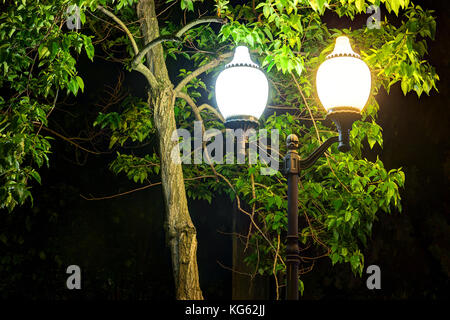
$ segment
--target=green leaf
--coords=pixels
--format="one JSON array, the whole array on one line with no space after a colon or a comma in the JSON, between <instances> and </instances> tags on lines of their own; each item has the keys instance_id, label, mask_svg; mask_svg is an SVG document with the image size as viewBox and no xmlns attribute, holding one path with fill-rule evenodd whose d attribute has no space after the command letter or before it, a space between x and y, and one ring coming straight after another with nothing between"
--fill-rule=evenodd
<instances>
[{"instance_id":1,"label":"green leaf","mask_svg":"<svg viewBox=\"0 0 450 320\"><path fill-rule=\"evenodd\" d=\"M188 10L190 11L194 11L194 8L193 1L188 1Z\"/></svg>"},{"instance_id":2,"label":"green leaf","mask_svg":"<svg viewBox=\"0 0 450 320\"><path fill-rule=\"evenodd\" d=\"M350 211L347 211L345 214L345 222L348 222L351 218L352 216Z\"/></svg>"},{"instance_id":3,"label":"green leaf","mask_svg":"<svg viewBox=\"0 0 450 320\"><path fill-rule=\"evenodd\" d=\"M93 46L91 38L87 36L84 36L84 44L86 53L88 57L91 61L93 61L94 53L94 46Z\"/></svg>"},{"instance_id":4,"label":"green leaf","mask_svg":"<svg viewBox=\"0 0 450 320\"><path fill-rule=\"evenodd\" d=\"M253 34L248 34L246 37L246 39L250 46L253 47L254 45L254 39L252 35Z\"/></svg>"},{"instance_id":5,"label":"green leaf","mask_svg":"<svg viewBox=\"0 0 450 320\"><path fill-rule=\"evenodd\" d=\"M78 85L82 92L84 92L84 83L82 78L78 76L76 76L76 80L78 84Z\"/></svg>"},{"instance_id":6,"label":"green leaf","mask_svg":"<svg viewBox=\"0 0 450 320\"><path fill-rule=\"evenodd\" d=\"M304 290L304 285L303 281L299 279L298 282L298 288L300 292L300 295L303 296Z\"/></svg>"},{"instance_id":7,"label":"green leaf","mask_svg":"<svg viewBox=\"0 0 450 320\"><path fill-rule=\"evenodd\" d=\"M354 163L351 161L349 161L348 164L349 171L352 172L354 171Z\"/></svg>"},{"instance_id":8,"label":"green leaf","mask_svg":"<svg viewBox=\"0 0 450 320\"><path fill-rule=\"evenodd\" d=\"M356 0L355 5L358 11L358 12L362 12L364 9L365 0Z\"/></svg>"},{"instance_id":9,"label":"green leaf","mask_svg":"<svg viewBox=\"0 0 450 320\"><path fill-rule=\"evenodd\" d=\"M389 2L392 10L394 11L397 16L398 16L400 5L400 0L390 0Z\"/></svg>"},{"instance_id":10,"label":"green leaf","mask_svg":"<svg viewBox=\"0 0 450 320\"><path fill-rule=\"evenodd\" d=\"M75 95L77 94L78 90L79 86L78 88L78 83L76 79L74 78L73 78L69 81L68 85L68 89Z\"/></svg>"},{"instance_id":11,"label":"green leaf","mask_svg":"<svg viewBox=\"0 0 450 320\"><path fill-rule=\"evenodd\" d=\"M266 4L268 5L264 5L263 9L263 13L266 18L268 18L270 14L270 5Z\"/></svg>"},{"instance_id":12,"label":"green leaf","mask_svg":"<svg viewBox=\"0 0 450 320\"><path fill-rule=\"evenodd\" d=\"M326 2L326 0L309 0L309 2L311 6L314 10L319 12L323 12L324 6L324 5Z\"/></svg>"},{"instance_id":13,"label":"green leaf","mask_svg":"<svg viewBox=\"0 0 450 320\"><path fill-rule=\"evenodd\" d=\"M34 170L33 169L30 173L31 176L40 184L41 184L41 178L38 172Z\"/></svg>"},{"instance_id":14,"label":"green leaf","mask_svg":"<svg viewBox=\"0 0 450 320\"><path fill-rule=\"evenodd\" d=\"M282 200L281 198L277 196L276 198L275 196L275 201L278 208L281 208L282 204Z\"/></svg>"},{"instance_id":15,"label":"green leaf","mask_svg":"<svg viewBox=\"0 0 450 320\"><path fill-rule=\"evenodd\" d=\"M191 0L182 0L181 3L181 9L183 10L187 8L189 12L190 11L194 11L193 1Z\"/></svg>"},{"instance_id":16,"label":"green leaf","mask_svg":"<svg viewBox=\"0 0 450 320\"><path fill-rule=\"evenodd\" d=\"M51 44L51 58L54 58L56 55L59 49L59 46L57 42L55 41L54 40Z\"/></svg>"},{"instance_id":17,"label":"green leaf","mask_svg":"<svg viewBox=\"0 0 450 320\"><path fill-rule=\"evenodd\" d=\"M360 265L360 259L358 255L352 255L350 259L350 262L353 270L357 270Z\"/></svg>"},{"instance_id":18,"label":"green leaf","mask_svg":"<svg viewBox=\"0 0 450 320\"><path fill-rule=\"evenodd\" d=\"M109 149L111 149L117 141L119 137L118 135L114 135L114 133L111 137L109 147Z\"/></svg>"},{"instance_id":19,"label":"green leaf","mask_svg":"<svg viewBox=\"0 0 450 320\"><path fill-rule=\"evenodd\" d=\"M336 264L339 260L340 258L339 254L335 252L336 253L334 253L331 255L332 265Z\"/></svg>"},{"instance_id":20,"label":"green leaf","mask_svg":"<svg viewBox=\"0 0 450 320\"><path fill-rule=\"evenodd\" d=\"M80 21L83 25L84 24L86 20L86 16L85 15L84 10L80 9L79 13Z\"/></svg>"},{"instance_id":21,"label":"green leaf","mask_svg":"<svg viewBox=\"0 0 450 320\"><path fill-rule=\"evenodd\" d=\"M376 143L376 139L372 138L374 137L368 136L368 142L371 149L372 149L375 143Z\"/></svg>"},{"instance_id":22,"label":"green leaf","mask_svg":"<svg viewBox=\"0 0 450 320\"><path fill-rule=\"evenodd\" d=\"M407 79L404 78L401 82L401 88L404 95L406 96L408 92L408 84Z\"/></svg>"},{"instance_id":23,"label":"green leaf","mask_svg":"<svg viewBox=\"0 0 450 320\"><path fill-rule=\"evenodd\" d=\"M45 252L41 251L40 251L39 255L40 259L45 260L46 259L46 255Z\"/></svg>"},{"instance_id":24,"label":"green leaf","mask_svg":"<svg viewBox=\"0 0 450 320\"><path fill-rule=\"evenodd\" d=\"M49 50L46 46L42 45L41 45L38 50L39 58L40 59L44 58L45 57L50 54Z\"/></svg>"}]
</instances>

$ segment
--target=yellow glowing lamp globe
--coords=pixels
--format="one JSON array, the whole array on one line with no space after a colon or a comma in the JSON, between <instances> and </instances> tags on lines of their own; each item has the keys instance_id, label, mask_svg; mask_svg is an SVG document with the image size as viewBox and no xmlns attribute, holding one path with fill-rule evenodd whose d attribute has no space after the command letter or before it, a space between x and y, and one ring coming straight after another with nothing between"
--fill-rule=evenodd
<instances>
[{"instance_id":1,"label":"yellow glowing lamp globe","mask_svg":"<svg viewBox=\"0 0 450 320\"><path fill-rule=\"evenodd\" d=\"M371 74L369 69L365 62L352 50L349 39L345 36L341 36L336 39L335 47L333 51L320 66L317 72L316 79L316 84L318 96L323 106L329 113L347 110L348 111L361 112L365 105L369 97L371 89Z\"/></svg>"},{"instance_id":2,"label":"yellow glowing lamp globe","mask_svg":"<svg viewBox=\"0 0 450 320\"><path fill-rule=\"evenodd\" d=\"M216 81L215 91L216 101L219 109L221 113L226 120L226 126L233 128L253 126L257 126L259 117L261 116L267 104L269 88L267 79L264 73L257 64L252 61L250 55L248 48L244 46L238 46L235 50L234 56L231 62L226 65L224 70L219 75Z\"/></svg>"},{"instance_id":3,"label":"yellow glowing lamp globe","mask_svg":"<svg viewBox=\"0 0 450 320\"><path fill-rule=\"evenodd\" d=\"M335 47L333 51L320 66L316 75L316 84L318 96L322 104L327 111L327 118L332 120L335 124L339 132L339 142L338 149L343 152L347 152L351 149L350 140L350 132L353 122L360 119L362 110L366 104L370 94L371 88L371 74L369 68L359 55L352 50L349 39L345 36L341 36L336 39Z\"/></svg>"}]
</instances>

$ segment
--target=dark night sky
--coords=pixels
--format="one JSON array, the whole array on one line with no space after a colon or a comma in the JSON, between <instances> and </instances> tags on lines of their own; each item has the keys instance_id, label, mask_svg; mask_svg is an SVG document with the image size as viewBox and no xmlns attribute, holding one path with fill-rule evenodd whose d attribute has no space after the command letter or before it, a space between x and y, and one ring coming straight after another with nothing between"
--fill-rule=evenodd
<instances>
[{"instance_id":1,"label":"dark night sky","mask_svg":"<svg viewBox=\"0 0 450 320\"><path fill-rule=\"evenodd\" d=\"M10 247L0 255L14 254L19 257L14 270L0 270L0 296L50 299L93 298L126 299L173 299L174 294L169 252L162 231L164 210L160 186L110 200L86 201L79 194L97 196L113 194L137 187L124 176L114 176L107 166L115 154L108 153L97 156L82 154L62 141L55 140L49 169L43 169L42 176L43 186L33 185L34 207L27 205L10 215L0 211L0 225L23 235L24 245ZM390 299L413 298L423 299L448 298L450 270L449 181L450 174L449 115L447 110L449 98L448 23L449 10L446 1L424 1L424 7L437 10L437 30L436 41L430 42L429 59L436 68L441 80L438 84L439 94L433 91L431 96L422 96L420 101L413 92L404 97L398 85L393 87L389 95L382 91L377 98L380 104L379 123L383 129L384 147L376 150L387 169L402 167L406 175L406 185L402 193L403 213L380 213L374 226L373 235L365 251L365 265L378 264L382 273L382 291L368 291L365 284L366 276L354 277L348 265L339 265L332 268L329 259L319 260L313 272L304 276L305 288L305 299L360 299L373 298ZM198 233L198 258L201 286L207 299L228 299L231 295L231 273L218 265L217 260L226 265L231 266L231 238L220 232L230 232L232 203L227 199L214 199L211 205L202 201L189 201L190 212ZM92 123L99 109L95 106L107 85L113 86L122 67L97 58L93 64L84 58L79 61L80 74L85 81L86 91L74 100L74 105L59 106L71 112L56 112L51 123L57 128L76 118L80 126L67 130L66 135L76 135ZM70 292L65 289L65 268L72 263L82 267L84 291ZM124 88L132 94L144 96L144 82L140 75L125 72ZM346 27L349 22L326 16L329 27ZM149 145L143 147L137 152L152 152L156 145L152 140ZM365 16L350 23L355 26L366 21ZM47 254L45 259L38 257L41 250Z\"/></svg>"}]
</instances>

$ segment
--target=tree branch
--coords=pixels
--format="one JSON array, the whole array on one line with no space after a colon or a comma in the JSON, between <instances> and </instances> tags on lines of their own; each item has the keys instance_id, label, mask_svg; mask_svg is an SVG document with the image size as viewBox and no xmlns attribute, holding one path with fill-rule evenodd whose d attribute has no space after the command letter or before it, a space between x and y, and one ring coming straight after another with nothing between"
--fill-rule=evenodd
<instances>
[{"instance_id":1,"label":"tree branch","mask_svg":"<svg viewBox=\"0 0 450 320\"><path fill-rule=\"evenodd\" d=\"M215 23L219 23L223 24L227 23L227 19L221 18L214 16L207 16L209 17L205 17L197 19L188 23L178 31L175 35L176 37L180 37L186 32L190 29L199 24L212 22Z\"/></svg>"},{"instance_id":2,"label":"tree branch","mask_svg":"<svg viewBox=\"0 0 450 320\"><path fill-rule=\"evenodd\" d=\"M139 55L139 50L133 36L129 30L123 22L113 13L102 6L98 4L97 8L105 14L114 20L123 30L127 35L131 42L135 55ZM149 83L151 87L155 88L158 84L157 80L153 74L147 67L140 63L139 64L133 65L133 69L139 72L145 76Z\"/></svg>"},{"instance_id":3,"label":"tree branch","mask_svg":"<svg viewBox=\"0 0 450 320\"><path fill-rule=\"evenodd\" d=\"M120 193L108 196L101 197L95 198L97 197L87 198L87 197L80 194L80 198L81 197L86 200L90 201L95 200L103 200L110 199L122 196L128 194L146 189L155 186L160 185L163 183L161 182L154 182L156 183L149 184L145 186L134 189ZM205 176L201 176L190 178L185 178L184 180L186 181L202 179L207 178L215 178L215 176L211 175L203 175Z\"/></svg>"},{"instance_id":4,"label":"tree branch","mask_svg":"<svg viewBox=\"0 0 450 320\"><path fill-rule=\"evenodd\" d=\"M177 37L173 36L161 36L151 41L139 52L136 55L133 59L130 65L134 68L141 63L142 59L148 51L152 49L156 45L166 41L181 42L181 39Z\"/></svg>"},{"instance_id":5,"label":"tree branch","mask_svg":"<svg viewBox=\"0 0 450 320\"><path fill-rule=\"evenodd\" d=\"M80 197L84 199L85 200L91 201L92 200L103 200L110 199L122 196L128 194L138 191L143 190L149 188L153 186L160 185L163 183L161 182L155 182L157 183L149 184L148 185L138 188L134 189L124 192L108 196L100 197L95 197L87 198L87 197L80 194Z\"/></svg>"},{"instance_id":6,"label":"tree branch","mask_svg":"<svg viewBox=\"0 0 450 320\"><path fill-rule=\"evenodd\" d=\"M183 92L180 92L176 94L176 96L177 97L184 99L191 107L194 113L196 120L201 122L202 136L203 137L205 130L202 117L198 108L192 98L187 94ZM207 152L206 151L206 140L205 142L202 138L202 147L205 152L204 154L206 158L207 162L210 166L217 179L218 174L214 167L214 166Z\"/></svg>"},{"instance_id":7,"label":"tree branch","mask_svg":"<svg viewBox=\"0 0 450 320\"><path fill-rule=\"evenodd\" d=\"M179 42L181 41L180 37L190 29L199 24L212 22L219 23L227 23L226 19L215 17L204 17L193 21L187 24L172 36L161 36L151 41L140 51L132 34L123 22L112 12L98 4L97 8L116 22L124 30L131 42L135 55L131 64L132 68L145 76L152 88L157 87L158 81L150 70L140 62L144 56L144 55L156 45L166 41L174 41ZM187 83L197 75L202 73L216 66L226 58L230 57L231 53L220 56L220 58L212 61L193 72L193 74L196 73L196 75L189 74L180 84L182 84L180 88L184 87ZM183 84L181 83L185 80L187 81Z\"/></svg>"},{"instance_id":8,"label":"tree branch","mask_svg":"<svg viewBox=\"0 0 450 320\"><path fill-rule=\"evenodd\" d=\"M98 4L97 8L105 14L111 18L122 27L123 31L126 33L130 40L134 50L135 54L138 54L139 51L136 43L133 36L129 30L123 22L115 15L113 13L102 6Z\"/></svg>"},{"instance_id":9,"label":"tree branch","mask_svg":"<svg viewBox=\"0 0 450 320\"><path fill-rule=\"evenodd\" d=\"M180 92L181 92L182 88L187 85L190 81L198 76L203 73L217 66L222 63L225 59L232 57L234 53L233 52L229 52L221 55L217 58L200 67L188 75L178 84L174 90L176 94Z\"/></svg>"},{"instance_id":10,"label":"tree branch","mask_svg":"<svg viewBox=\"0 0 450 320\"><path fill-rule=\"evenodd\" d=\"M200 113L199 109L191 97L187 94L183 92L178 92L177 94L176 92L176 97L182 98L183 99L189 104L192 109L194 113L195 118L199 121L203 121Z\"/></svg>"},{"instance_id":11,"label":"tree branch","mask_svg":"<svg viewBox=\"0 0 450 320\"><path fill-rule=\"evenodd\" d=\"M37 126L39 126L39 130L43 129L43 130L47 131L64 140L68 142L86 152L97 155L101 154L101 152L97 152L89 150L74 142L69 138L68 138L57 132L51 129L44 126L43 127L41 122L33 121L32 123Z\"/></svg>"},{"instance_id":12,"label":"tree branch","mask_svg":"<svg viewBox=\"0 0 450 320\"><path fill-rule=\"evenodd\" d=\"M151 71L146 66L141 63L134 67L133 69L139 72L144 75L147 80L152 88L156 88L158 85L158 81Z\"/></svg>"},{"instance_id":13,"label":"tree branch","mask_svg":"<svg viewBox=\"0 0 450 320\"><path fill-rule=\"evenodd\" d=\"M205 109L209 110L210 111L215 114L215 115L221 122L225 122L224 118L223 117L217 109L212 106L208 104L205 103L198 107L198 109L200 112Z\"/></svg>"}]
</instances>

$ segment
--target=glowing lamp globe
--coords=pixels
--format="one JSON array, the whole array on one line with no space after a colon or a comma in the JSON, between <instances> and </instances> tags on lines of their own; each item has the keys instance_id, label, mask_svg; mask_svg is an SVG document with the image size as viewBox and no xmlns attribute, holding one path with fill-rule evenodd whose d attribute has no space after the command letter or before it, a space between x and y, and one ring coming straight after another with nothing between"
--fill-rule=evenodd
<instances>
[{"instance_id":1,"label":"glowing lamp globe","mask_svg":"<svg viewBox=\"0 0 450 320\"><path fill-rule=\"evenodd\" d=\"M350 149L349 140L349 132L354 121L360 119L360 113L366 104L370 94L371 88L371 75L370 70L366 64L357 53L352 50L349 39L345 36L341 36L336 39L335 47L333 51L320 66L316 75L316 84L318 96L323 106L327 111L327 117L334 121L340 134L340 143L338 149L342 151L347 151Z\"/></svg>"},{"instance_id":2,"label":"glowing lamp globe","mask_svg":"<svg viewBox=\"0 0 450 320\"><path fill-rule=\"evenodd\" d=\"M225 69L220 73L216 81L215 94L218 107L221 113L226 120L225 125L229 128L241 128L256 127L258 124L258 119L262 114L267 104L269 88L267 79L264 73L257 64L252 61L250 55L248 48L244 46L238 46L235 50L234 56L231 62L225 65Z\"/></svg>"},{"instance_id":3,"label":"glowing lamp globe","mask_svg":"<svg viewBox=\"0 0 450 320\"><path fill-rule=\"evenodd\" d=\"M317 72L316 79L318 96L325 109L329 112L343 108L350 108L359 113L364 107L369 97L371 86L371 76L370 71L365 62L361 60L360 56L353 51L348 38L344 36L337 37L334 50L320 66Z\"/></svg>"}]
</instances>

